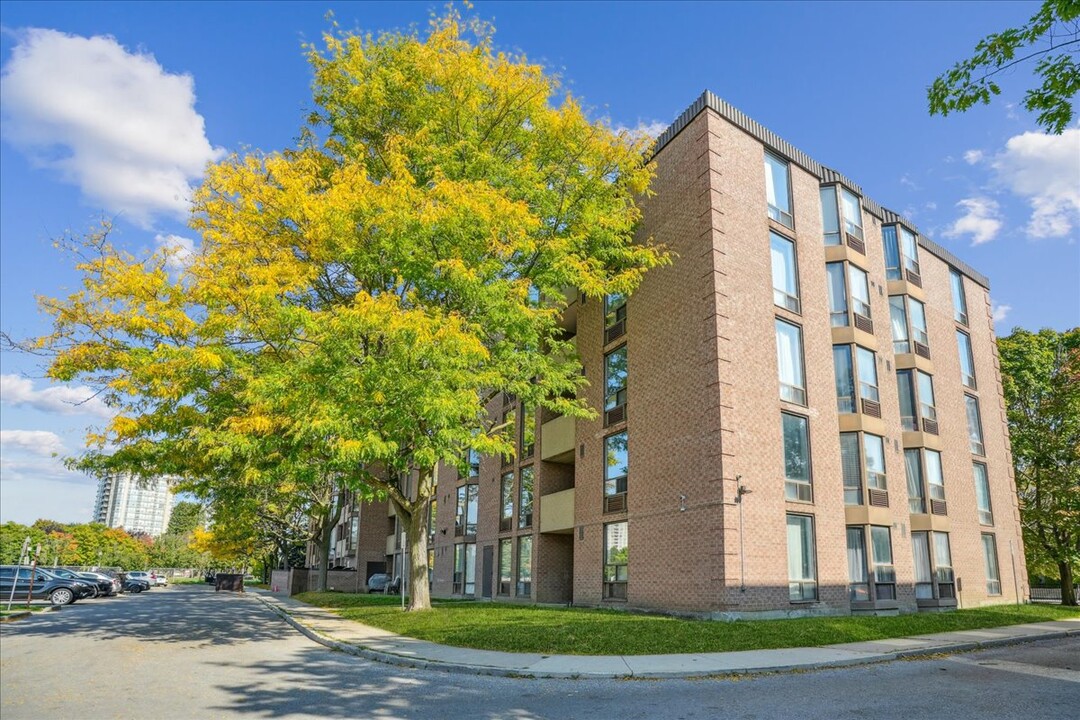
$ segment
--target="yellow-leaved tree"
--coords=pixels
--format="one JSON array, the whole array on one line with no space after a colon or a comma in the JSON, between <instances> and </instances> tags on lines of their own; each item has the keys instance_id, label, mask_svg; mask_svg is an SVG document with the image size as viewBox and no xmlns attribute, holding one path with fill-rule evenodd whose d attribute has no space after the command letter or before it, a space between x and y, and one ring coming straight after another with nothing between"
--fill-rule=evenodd
<instances>
[{"instance_id":1,"label":"yellow-leaved tree","mask_svg":"<svg viewBox=\"0 0 1080 720\"><path fill-rule=\"evenodd\" d=\"M634 233L641 214L635 200L650 192L649 142L595 120L538 65L495 49L491 26L449 10L425 32L361 36L334 31L310 49L315 107L295 148L233 157L210 167L196 198L193 223L202 243L177 278L167 272L168 250L147 258L126 257L100 236L91 239L82 292L44 305L55 316L55 333L41 342L55 353L53 377L98 381L121 412L101 439L111 443L82 461L89 467L175 473L212 496L216 487L274 486L273 497L315 498L327 482L367 497L388 497L408 536L411 609L429 608L427 565L428 520L440 463L459 464L471 449L486 454L513 454L513 432L488 416L487 404L500 393L511 393L528 405L582 418L594 412L574 396L582 381L578 358L559 323L568 287L594 298L633 291L647 271L667 261L664 250ZM335 512L334 496L323 493L318 539L325 551Z\"/></svg>"}]
</instances>

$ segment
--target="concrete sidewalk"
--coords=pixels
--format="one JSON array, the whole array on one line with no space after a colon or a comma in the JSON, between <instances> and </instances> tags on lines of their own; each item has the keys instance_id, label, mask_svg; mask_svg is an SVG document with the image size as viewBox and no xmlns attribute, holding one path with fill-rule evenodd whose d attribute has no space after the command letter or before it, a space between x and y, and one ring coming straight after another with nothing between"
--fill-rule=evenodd
<instances>
[{"instance_id":1,"label":"concrete sidewalk","mask_svg":"<svg viewBox=\"0 0 1080 720\"><path fill-rule=\"evenodd\" d=\"M837 667L894 660L901 657L961 651L1040 639L1080 636L1080 619L1047 622L816 647L691 654L604 656L550 655L502 652L451 647L407 637L342 618L332 612L262 590L248 590L249 594L270 608L307 637L332 649L390 664L473 674L544 678L681 678Z\"/></svg>"}]
</instances>

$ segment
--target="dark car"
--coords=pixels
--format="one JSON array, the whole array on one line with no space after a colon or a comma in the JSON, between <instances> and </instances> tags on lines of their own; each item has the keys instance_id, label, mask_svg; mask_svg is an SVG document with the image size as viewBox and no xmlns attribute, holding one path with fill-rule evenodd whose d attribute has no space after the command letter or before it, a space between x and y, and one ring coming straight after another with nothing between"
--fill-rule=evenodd
<instances>
[{"instance_id":1,"label":"dark car","mask_svg":"<svg viewBox=\"0 0 1080 720\"><path fill-rule=\"evenodd\" d=\"M28 567L0 566L0 597L10 598L14 588L14 598L24 601L29 593L32 599L46 599L54 605L68 605L92 592L85 583L57 576L43 569L32 569Z\"/></svg>"},{"instance_id":2,"label":"dark car","mask_svg":"<svg viewBox=\"0 0 1080 720\"><path fill-rule=\"evenodd\" d=\"M76 573L79 577L96 583L99 591L99 595L109 597L116 596L121 590L121 582L117 579L104 574L91 572L80 572Z\"/></svg>"},{"instance_id":3,"label":"dark car","mask_svg":"<svg viewBox=\"0 0 1080 720\"><path fill-rule=\"evenodd\" d=\"M82 583L89 587L90 593L86 596L93 598L102 595L108 595L113 590L111 580L102 580L95 577L88 578L79 573L63 568L52 568L48 571L59 577Z\"/></svg>"},{"instance_id":4,"label":"dark car","mask_svg":"<svg viewBox=\"0 0 1080 720\"><path fill-rule=\"evenodd\" d=\"M148 580L141 578L125 576L122 582L122 590L126 593L133 593L137 594L150 589L150 585Z\"/></svg>"},{"instance_id":5,"label":"dark car","mask_svg":"<svg viewBox=\"0 0 1080 720\"><path fill-rule=\"evenodd\" d=\"M374 593L378 592L387 593L395 593L400 592L401 586L401 582L400 577L391 580L389 575L384 573L378 573L371 576L367 581L368 593Z\"/></svg>"}]
</instances>

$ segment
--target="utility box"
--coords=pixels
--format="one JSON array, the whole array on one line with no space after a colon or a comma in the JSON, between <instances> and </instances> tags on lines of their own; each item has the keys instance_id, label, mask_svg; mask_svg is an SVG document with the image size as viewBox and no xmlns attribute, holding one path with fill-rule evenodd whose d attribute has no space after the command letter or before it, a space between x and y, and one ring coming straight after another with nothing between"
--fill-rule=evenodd
<instances>
[{"instance_id":1,"label":"utility box","mask_svg":"<svg viewBox=\"0 0 1080 720\"><path fill-rule=\"evenodd\" d=\"M228 574L218 572L215 578L215 591L223 591L244 592L243 578L243 574Z\"/></svg>"}]
</instances>

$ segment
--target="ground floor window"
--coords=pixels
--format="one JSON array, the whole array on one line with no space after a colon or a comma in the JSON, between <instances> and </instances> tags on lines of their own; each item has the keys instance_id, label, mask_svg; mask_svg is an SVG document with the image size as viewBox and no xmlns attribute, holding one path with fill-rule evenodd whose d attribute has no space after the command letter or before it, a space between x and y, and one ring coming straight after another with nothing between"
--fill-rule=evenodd
<instances>
[{"instance_id":1,"label":"ground floor window","mask_svg":"<svg viewBox=\"0 0 1080 720\"><path fill-rule=\"evenodd\" d=\"M812 601L817 599L816 563L813 517L804 515L788 514L787 519L787 539L789 582L789 596L792 601Z\"/></svg>"},{"instance_id":2,"label":"ground floor window","mask_svg":"<svg viewBox=\"0 0 1080 720\"><path fill-rule=\"evenodd\" d=\"M603 595L605 599L616 599L625 600L627 596L628 566L628 523L624 522L605 524L604 567L604 582Z\"/></svg>"},{"instance_id":3,"label":"ground floor window","mask_svg":"<svg viewBox=\"0 0 1080 720\"><path fill-rule=\"evenodd\" d=\"M916 599L955 598L955 580L951 560L949 538L947 533L919 531L911 534L915 576Z\"/></svg>"},{"instance_id":4,"label":"ground floor window","mask_svg":"<svg viewBox=\"0 0 1080 720\"><path fill-rule=\"evenodd\" d=\"M525 536L518 539L518 559L516 596L521 597L526 597L531 596L532 566L532 536Z\"/></svg>"},{"instance_id":5,"label":"ground floor window","mask_svg":"<svg viewBox=\"0 0 1080 720\"><path fill-rule=\"evenodd\" d=\"M987 593L990 595L1001 595L1002 592L995 538L993 534L982 534L982 539L987 582Z\"/></svg>"},{"instance_id":6,"label":"ground floor window","mask_svg":"<svg viewBox=\"0 0 1080 720\"><path fill-rule=\"evenodd\" d=\"M511 591L512 579L512 540L508 539L501 539L499 545L499 573L498 594L503 595L509 595Z\"/></svg>"},{"instance_id":7,"label":"ground floor window","mask_svg":"<svg viewBox=\"0 0 1080 720\"><path fill-rule=\"evenodd\" d=\"M453 582L453 594L475 595L475 571L476 549L475 543L464 543L455 545L455 558Z\"/></svg>"}]
</instances>

